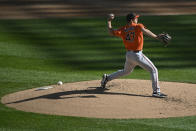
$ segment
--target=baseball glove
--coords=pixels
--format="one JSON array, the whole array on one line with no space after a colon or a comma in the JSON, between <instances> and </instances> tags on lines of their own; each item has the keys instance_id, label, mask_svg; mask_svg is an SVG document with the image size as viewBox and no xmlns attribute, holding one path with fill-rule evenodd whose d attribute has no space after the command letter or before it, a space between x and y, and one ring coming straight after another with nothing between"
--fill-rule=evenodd
<instances>
[{"instance_id":1,"label":"baseball glove","mask_svg":"<svg viewBox=\"0 0 196 131\"><path fill-rule=\"evenodd\" d=\"M168 33L162 33L157 35L158 40L159 40L163 43L164 47L167 47L172 38Z\"/></svg>"}]
</instances>

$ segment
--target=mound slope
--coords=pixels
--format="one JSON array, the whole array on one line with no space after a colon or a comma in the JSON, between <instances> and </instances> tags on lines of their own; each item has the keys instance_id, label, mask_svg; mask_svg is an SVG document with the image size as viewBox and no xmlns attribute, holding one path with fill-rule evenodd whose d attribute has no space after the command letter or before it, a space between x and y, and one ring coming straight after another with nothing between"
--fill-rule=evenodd
<instances>
[{"instance_id":1,"label":"mound slope","mask_svg":"<svg viewBox=\"0 0 196 131\"><path fill-rule=\"evenodd\" d=\"M34 112L39 113L59 115L70 116L90 117L97 118L161 118L174 117L189 116L196 115L196 84L192 84L171 82L160 82L161 91L169 95L168 97L163 99L151 97L152 90L151 87L151 81L146 80L122 79L118 79L108 83L106 91L99 88L100 83L101 82L97 80L63 84L62 86L52 85L53 88L46 90L36 90L39 88L27 90L7 95L2 98L1 102L9 107L28 112Z\"/></svg>"}]
</instances>

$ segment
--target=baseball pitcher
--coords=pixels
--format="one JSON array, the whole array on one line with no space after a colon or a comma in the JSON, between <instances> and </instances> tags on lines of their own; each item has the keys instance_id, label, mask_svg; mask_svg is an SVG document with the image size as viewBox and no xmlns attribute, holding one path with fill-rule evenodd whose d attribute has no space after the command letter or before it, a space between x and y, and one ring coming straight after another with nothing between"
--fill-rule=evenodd
<instances>
[{"instance_id":1,"label":"baseball pitcher","mask_svg":"<svg viewBox=\"0 0 196 131\"><path fill-rule=\"evenodd\" d=\"M138 23L138 21L139 15L138 15L134 13L131 13L127 15L127 24L124 26L118 29L113 29L112 26L112 21L115 17L114 14L109 14L109 16L107 20L107 24L109 32L111 35L116 36L122 38L125 47L127 51L126 54L126 59L125 63L124 68L123 70L120 70L109 75L105 74L103 76L101 83L101 87L105 89L107 82L120 77L125 76L131 73L137 65L146 70L150 72L151 76L153 93L152 92L152 96L162 98L168 96L160 92L159 82L158 77L158 71L157 69L151 61L151 60L146 57L142 52L143 48L143 34L144 34L152 38L159 40L166 46L167 46L171 38L168 34L162 33L158 35L154 34L150 30L145 28L143 24Z\"/></svg>"}]
</instances>

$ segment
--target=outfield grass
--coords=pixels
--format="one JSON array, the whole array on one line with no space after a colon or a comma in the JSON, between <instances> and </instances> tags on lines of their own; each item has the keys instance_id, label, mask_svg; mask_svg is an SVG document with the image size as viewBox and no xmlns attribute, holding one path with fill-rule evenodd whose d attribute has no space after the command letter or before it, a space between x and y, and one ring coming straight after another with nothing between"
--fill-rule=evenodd
<instances>
[{"instance_id":1,"label":"outfield grass","mask_svg":"<svg viewBox=\"0 0 196 131\"><path fill-rule=\"evenodd\" d=\"M60 80L64 82L69 82L100 79L100 76L104 73L111 73L123 67L125 51L121 39L109 36L106 27L106 22L104 18L79 18L77 19L44 19L22 20L0 20L0 98L6 94L35 87L53 84ZM190 15L186 16L144 16L140 18L140 22L155 33L168 32L174 38L168 48L164 48L160 43L150 38L145 37L144 52L154 63L157 67L159 71L159 79L163 81L172 81L196 83L196 47L195 43L196 39L196 15ZM161 119L124 119L120 120L108 119L97 119L73 117L67 117L47 115L23 112L8 108L0 103L0 130L59 130L100 131L104 130L111 131L131 130L138 131L175 131L196 130L196 116L188 117ZM151 79L149 73L137 67L131 75L123 78ZM125 22L123 17L119 17L114 22L114 27L122 26Z\"/></svg>"}]
</instances>

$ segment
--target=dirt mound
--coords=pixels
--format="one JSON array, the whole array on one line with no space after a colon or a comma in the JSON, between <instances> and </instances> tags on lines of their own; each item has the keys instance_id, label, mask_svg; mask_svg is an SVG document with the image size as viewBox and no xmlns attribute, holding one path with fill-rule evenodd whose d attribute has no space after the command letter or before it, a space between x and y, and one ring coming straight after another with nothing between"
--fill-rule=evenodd
<instances>
[{"instance_id":1,"label":"dirt mound","mask_svg":"<svg viewBox=\"0 0 196 131\"><path fill-rule=\"evenodd\" d=\"M172 117L189 116L196 115L196 84L192 84L171 82L160 82L161 90L169 96L166 98L155 98L151 96L152 90L151 85L151 81L147 80L121 79L119 79L109 82L105 90L99 88L100 83L101 82L97 80L63 84L62 86L53 85L48 87L54 87L47 90L38 90L41 88L32 89L14 93L4 96L1 101L8 106L23 111L50 114L69 116L94 117L95 118L161 118Z\"/></svg>"}]
</instances>

